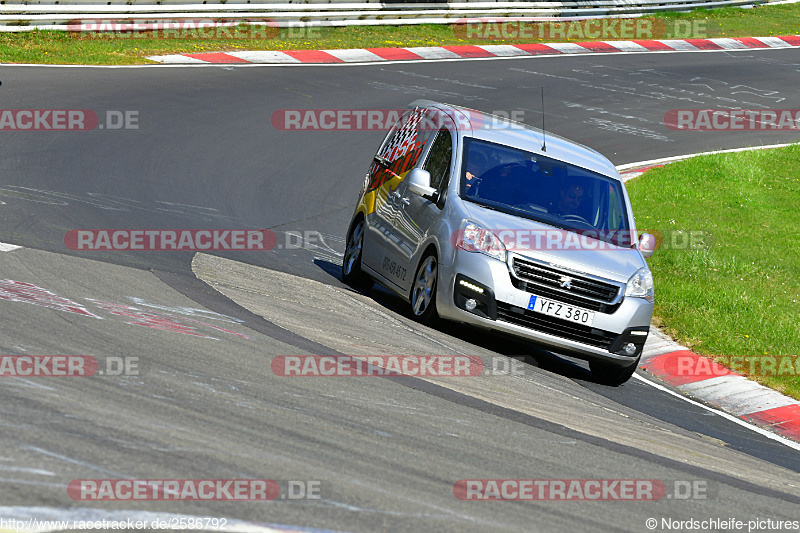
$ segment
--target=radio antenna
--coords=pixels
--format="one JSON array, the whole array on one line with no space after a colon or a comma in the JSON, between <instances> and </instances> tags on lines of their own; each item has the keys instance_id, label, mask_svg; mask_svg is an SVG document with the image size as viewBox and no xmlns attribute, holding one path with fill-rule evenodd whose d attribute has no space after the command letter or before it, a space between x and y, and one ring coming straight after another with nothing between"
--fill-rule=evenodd
<instances>
[{"instance_id":1,"label":"radio antenna","mask_svg":"<svg viewBox=\"0 0 800 533\"><path fill-rule=\"evenodd\" d=\"M544 101L544 91L542 85L541 90L541 97L542 119L542 125L543 143L541 149L544 152L546 152L546 139L545 124Z\"/></svg>"}]
</instances>

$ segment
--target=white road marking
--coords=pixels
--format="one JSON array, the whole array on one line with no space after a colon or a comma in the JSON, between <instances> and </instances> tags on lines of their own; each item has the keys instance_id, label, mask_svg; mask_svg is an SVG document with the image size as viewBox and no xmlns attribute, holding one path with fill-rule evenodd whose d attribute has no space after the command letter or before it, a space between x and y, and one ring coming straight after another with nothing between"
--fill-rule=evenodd
<instances>
[{"instance_id":1,"label":"white road marking","mask_svg":"<svg viewBox=\"0 0 800 533\"><path fill-rule=\"evenodd\" d=\"M731 38L711 38L710 41L728 50L732 50L745 49L749 47L741 42Z\"/></svg>"},{"instance_id":2,"label":"white road marking","mask_svg":"<svg viewBox=\"0 0 800 533\"><path fill-rule=\"evenodd\" d=\"M453 52L442 47L408 47L407 50L423 58L427 61L439 59L463 59L461 56ZM413 61L419 61L418 59Z\"/></svg>"},{"instance_id":3,"label":"white road marking","mask_svg":"<svg viewBox=\"0 0 800 533\"><path fill-rule=\"evenodd\" d=\"M794 400L745 377L737 375L723 375L682 385L677 388L699 397L720 407L731 414L739 416L752 414L771 409L797 404Z\"/></svg>"},{"instance_id":4,"label":"white road marking","mask_svg":"<svg viewBox=\"0 0 800 533\"><path fill-rule=\"evenodd\" d=\"M575 43L542 43L543 45L558 51L564 54L580 54L593 53L592 51L579 45Z\"/></svg>"},{"instance_id":5,"label":"white road marking","mask_svg":"<svg viewBox=\"0 0 800 533\"><path fill-rule=\"evenodd\" d=\"M345 62L372 62L381 61L385 62L386 60L374 53L365 49L347 49L343 50L335 49L325 49L323 51Z\"/></svg>"},{"instance_id":6,"label":"white road marking","mask_svg":"<svg viewBox=\"0 0 800 533\"><path fill-rule=\"evenodd\" d=\"M185 55L181 54L168 54L170 55L158 56L153 56L146 58L155 61L167 62L179 64L203 64L208 63L200 59L189 57Z\"/></svg>"},{"instance_id":7,"label":"white road marking","mask_svg":"<svg viewBox=\"0 0 800 533\"><path fill-rule=\"evenodd\" d=\"M56 474L50 471L37 468L18 467L10 466L0 465L0 471L11 472L17 472L26 473L34 475L55 476Z\"/></svg>"},{"instance_id":8,"label":"white road marking","mask_svg":"<svg viewBox=\"0 0 800 533\"><path fill-rule=\"evenodd\" d=\"M300 64L301 61L283 52L277 51L243 51L241 52L226 52L230 55L248 61L255 63L268 63L291 64Z\"/></svg>"},{"instance_id":9,"label":"white road marking","mask_svg":"<svg viewBox=\"0 0 800 533\"><path fill-rule=\"evenodd\" d=\"M787 48L792 47L792 45L776 37L753 37L771 48Z\"/></svg>"},{"instance_id":10,"label":"white road marking","mask_svg":"<svg viewBox=\"0 0 800 533\"><path fill-rule=\"evenodd\" d=\"M63 461L67 463L76 465L113 476L121 478L124 476L120 473L110 470L88 463L46 450L33 446L27 446L26 449L49 457Z\"/></svg>"},{"instance_id":11,"label":"white road marking","mask_svg":"<svg viewBox=\"0 0 800 533\"><path fill-rule=\"evenodd\" d=\"M10 244L0 242L0 252L7 252L16 250L22 248L22 246L21 246Z\"/></svg>"},{"instance_id":12,"label":"white road marking","mask_svg":"<svg viewBox=\"0 0 800 533\"><path fill-rule=\"evenodd\" d=\"M724 153L730 153L763 149L770 149L787 147L796 143L784 143L780 144L754 146L741 148L701 152L650 160L631 163L616 166L617 170L621 172L628 169L667 163L686 159L697 156Z\"/></svg>"},{"instance_id":13,"label":"white road marking","mask_svg":"<svg viewBox=\"0 0 800 533\"><path fill-rule=\"evenodd\" d=\"M700 51L701 49L695 46L684 40L660 40L659 42L668 46L677 51Z\"/></svg>"},{"instance_id":14,"label":"white road marking","mask_svg":"<svg viewBox=\"0 0 800 533\"><path fill-rule=\"evenodd\" d=\"M699 407L722 417L741 426L796 450L800 451L800 443L793 441L747 422L723 411L708 406L693 400L675 392L666 387L645 378L635 373L633 377L661 391L665 392L690 404Z\"/></svg>"},{"instance_id":15,"label":"white road marking","mask_svg":"<svg viewBox=\"0 0 800 533\"><path fill-rule=\"evenodd\" d=\"M646 47L632 41L601 41L604 43L614 47L624 52L635 52L640 53L649 51Z\"/></svg>"},{"instance_id":16,"label":"white road marking","mask_svg":"<svg viewBox=\"0 0 800 533\"><path fill-rule=\"evenodd\" d=\"M476 46L498 57L507 57L528 56L531 54L515 46L509 45L478 45Z\"/></svg>"}]
</instances>

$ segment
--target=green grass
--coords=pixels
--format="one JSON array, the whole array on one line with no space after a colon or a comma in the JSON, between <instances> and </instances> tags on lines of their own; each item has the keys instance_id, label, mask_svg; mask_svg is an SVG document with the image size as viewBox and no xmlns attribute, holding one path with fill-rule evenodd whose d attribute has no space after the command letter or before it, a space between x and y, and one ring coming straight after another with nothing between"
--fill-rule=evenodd
<instances>
[{"instance_id":1,"label":"green grass","mask_svg":"<svg viewBox=\"0 0 800 533\"><path fill-rule=\"evenodd\" d=\"M797 220L800 209L800 144L789 148L702 156L650 170L627 184L637 218L637 230L656 230L668 245L676 231L703 233L705 242L694 249L660 248L649 261L656 281L656 305L654 321L679 341L698 353L711 356L723 363L734 355L752 357L754 373L750 372L751 363L747 362L733 369L800 400L800 359L795 360L800 354L800 243ZM793 367L772 372L765 366L770 360L781 361L780 356L792 356Z\"/></svg>"},{"instance_id":2,"label":"green grass","mask_svg":"<svg viewBox=\"0 0 800 533\"><path fill-rule=\"evenodd\" d=\"M149 63L145 56L179 53L250 50L336 49L351 48L429 46L476 44L514 44L561 41L577 41L598 40L578 32L567 32L565 36L551 35L550 31L527 31L534 37L504 39L490 29L481 33L449 25L413 25L415 26L327 27L305 31L284 29L265 39L249 39L155 38L145 33L134 38L114 36L79 38L67 32L43 31L0 33L0 63L95 64L136 64ZM738 37L800 34L800 4L787 4L749 9L729 8L710 10L697 10L690 13L661 13L646 18L654 24L653 34L648 38ZM603 35L601 40L612 40L613 36Z\"/></svg>"}]
</instances>

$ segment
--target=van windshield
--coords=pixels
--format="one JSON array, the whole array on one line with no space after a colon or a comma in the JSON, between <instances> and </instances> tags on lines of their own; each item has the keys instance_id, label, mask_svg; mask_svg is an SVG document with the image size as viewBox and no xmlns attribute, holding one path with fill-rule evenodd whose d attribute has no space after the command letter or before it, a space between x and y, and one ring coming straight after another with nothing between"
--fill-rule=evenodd
<instances>
[{"instance_id":1,"label":"van windshield","mask_svg":"<svg viewBox=\"0 0 800 533\"><path fill-rule=\"evenodd\" d=\"M631 243L630 228L620 182L583 168L519 149L476 139L466 138L465 142L461 177L460 196L464 199L490 208L537 221L627 247Z\"/></svg>"}]
</instances>

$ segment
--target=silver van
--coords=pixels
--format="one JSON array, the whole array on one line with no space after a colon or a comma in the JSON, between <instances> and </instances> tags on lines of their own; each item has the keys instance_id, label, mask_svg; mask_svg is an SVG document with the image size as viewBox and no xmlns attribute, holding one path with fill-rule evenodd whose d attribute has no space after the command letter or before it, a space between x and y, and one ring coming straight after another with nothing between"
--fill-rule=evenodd
<instances>
[{"instance_id":1,"label":"silver van","mask_svg":"<svg viewBox=\"0 0 800 533\"><path fill-rule=\"evenodd\" d=\"M592 149L529 126L466 108L420 100L412 103L386 136L370 166L348 230L342 270L343 280L352 285L376 281L408 301L413 318L428 324L438 317L519 336L551 350L587 360L596 379L620 385L634 373L649 331L654 302L654 282L645 260L653 251L655 238L647 233L637 238L631 205L620 175L610 161Z\"/></svg>"}]
</instances>

